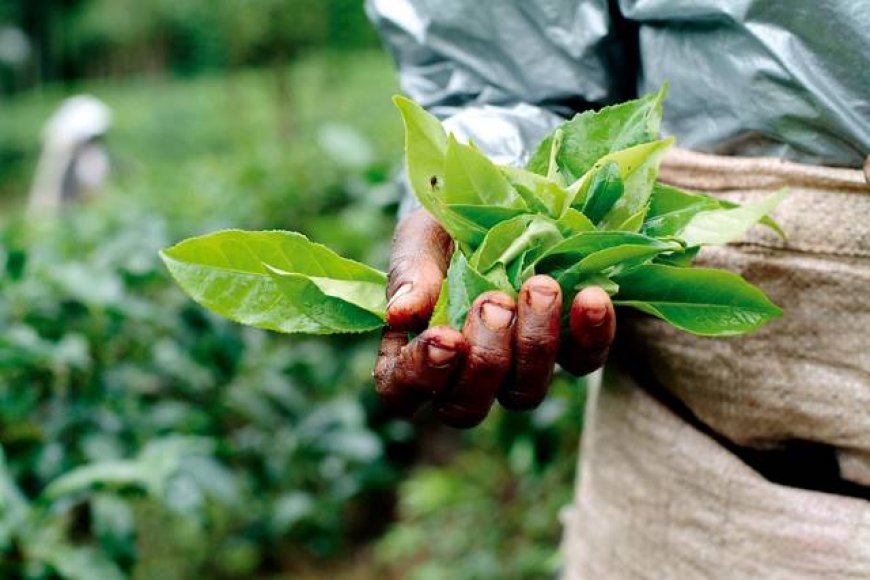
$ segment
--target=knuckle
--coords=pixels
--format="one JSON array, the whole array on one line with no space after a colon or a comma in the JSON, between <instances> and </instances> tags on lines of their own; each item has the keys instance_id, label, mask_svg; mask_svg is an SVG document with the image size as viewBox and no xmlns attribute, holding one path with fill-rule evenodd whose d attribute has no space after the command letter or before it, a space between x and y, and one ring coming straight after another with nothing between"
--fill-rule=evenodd
<instances>
[{"instance_id":1,"label":"knuckle","mask_svg":"<svg viewBox=\"0 0 870 580\"><path fill-rule=\"evenodd\" d=\"M468 366L479 372L496 371L506 368L510 366L511 359L509 350L489 345L477 345L471 348L468 357Z\"/></svg>"},{"instance_id":2,"label":"knuckle","mask_svg":"<svg viewBox=\"0 0 870 580\"><path fill-rule=\"evenodd\" d=\"M374 369L373 368L372 376L375 383L375 388L378 393L387 387L392 373L392 366L384 357L379 357Z\"/></svg>"},{"instance_id":3,"label":"knuckle","mask_svg":"<svg viewBox=\"0 0 870 580\"><path fill-rule=\"evenodd\" d=\"M375 391L379 396L383 396L391 390L390 377L390 373L383 369L378 369L376 368L374 373L373 373L375 385Z\"/></svg>"},{"instance_id":4,"label":"knuckle","mask_svg":"<svg viewBox=\"0 0 870 580\"><path fill-rule=\"evenodd\" d=\"M517 334L516 341L516 348L519 356L533 357L540 356L552 356L558 348L559 342L559 337L557 333L550 332L548 328L533 328Z\"/></svg>"},{"instance_id":5,"label":"knuckle","mask_svg":"<svg viewBox=\"0 0 870 580\"><path fill-rule=\"evenodd\" d=\"M415 366L407 364L401 364L403 365L398 365L394 372L393 384L405 387L412 385L419 385L422 381L422 376L418 369Z\"/></svg>"},{"instance_id":6,"label":"knuckle","mask_svg":"<svg viewBox=\"0 0 870 580\"><path fill-rule=\"evenodd\" d=\"M408 255L400 252L394 252L389 266L388 275L390 290L393 291L401 284L407 282L407 274L411 268L411 260Z\"/></svg>"}]
</instances>

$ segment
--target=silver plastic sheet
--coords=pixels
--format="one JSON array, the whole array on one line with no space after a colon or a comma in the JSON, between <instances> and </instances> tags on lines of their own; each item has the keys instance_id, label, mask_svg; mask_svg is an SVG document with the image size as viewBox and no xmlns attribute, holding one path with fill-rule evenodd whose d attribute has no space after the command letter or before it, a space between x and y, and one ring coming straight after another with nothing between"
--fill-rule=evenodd
<instances>
[{"instance_id":1,"label":"silver plastic sheet","mask_svg":"<svg viewBox=\"0 0 870 580\"><path fill-rule=\"evenodd\" d=\"M709 152L751 156L768 155L810 163L859 167L870 150L870 0L553 0L367 0L367 11L396 59L404 92L453 124L486 151L518 161L562 115L619 101L670 83L663 132L677 136L679 145Z\"/></svg>"}]
</instances>

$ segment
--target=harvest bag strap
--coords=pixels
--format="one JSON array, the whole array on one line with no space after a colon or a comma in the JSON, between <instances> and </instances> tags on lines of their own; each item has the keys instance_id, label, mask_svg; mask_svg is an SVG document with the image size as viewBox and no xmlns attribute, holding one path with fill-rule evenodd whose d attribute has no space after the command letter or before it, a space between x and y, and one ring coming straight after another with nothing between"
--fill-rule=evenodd
<instances>
[{"instance_id":1,"label":"harvest bag strap","mask_svg":"<svg viewBox=\"0 0 870 580\"><path fill-rule=\"evenodd\" d=\"M767 228L757 227L739 244L701 251L699 264L734 270L762 288L786 313L752 335L735 339L706 339L679 332L651 318L620 316L620 332L626 361L642 361L648 373L610 373L588 403L576 504L565 511L565 575L571 578L870 578L870 478L870 187L861 171L809 166L769 159L724 157L677 150L665 160L660 179L677 186L740 202L757 200L784 186L791 193L773 215L789 236L785 242ZM810 490L771 481L732 452L740 448L762 455L797 444L829 451L834 473L850 495ZM788 466L797 471L820 469L816 461Z\"/></svg>"}]
</instances>

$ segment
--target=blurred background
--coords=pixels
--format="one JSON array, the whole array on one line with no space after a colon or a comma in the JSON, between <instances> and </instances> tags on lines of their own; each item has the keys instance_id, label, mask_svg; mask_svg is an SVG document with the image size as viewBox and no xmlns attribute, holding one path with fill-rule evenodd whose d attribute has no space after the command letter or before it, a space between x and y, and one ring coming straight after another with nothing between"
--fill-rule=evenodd
<instances>
[{"instance_id":1,"label":"blurred background","mask_svg":"<svg viewBox=\"0 0 870 580\"><path fill-rule=\"evenodd\" d=\"M570 501L583 406L583 384L560 376L547 403L531 415L495 411L482 427L466 434L439 427L424 414L412 423L388 419L377 404L370 378L378 337L292 338L244 328L212 315L181 295L158 260L157 250L183 238L224 227L296 229L348 256L385 267L399 193L393 182L401 163L402 128L389 97L398 90L391 63L366 19L360 0L0 0L0 578L534 578L551 576L558 570L559 508Z\"/></svg>"}]
</instances>

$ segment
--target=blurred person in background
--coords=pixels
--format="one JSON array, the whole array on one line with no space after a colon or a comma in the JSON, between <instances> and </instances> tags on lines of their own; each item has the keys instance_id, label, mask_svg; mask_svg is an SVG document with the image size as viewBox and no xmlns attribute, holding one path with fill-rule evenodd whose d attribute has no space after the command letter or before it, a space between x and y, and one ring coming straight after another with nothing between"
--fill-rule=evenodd
<instances>
[{"instance_id":1,"label":"blurred person in background","mask_svg":"<svg viewBox=\"0 0 870 580\"><path fill-rule=\"evenodd\" d=\"M671 83L662 128L682 146L663 164L663 181L743 201L785 185L793 191L776 216L790 237L787 245L761 232L740 246L701 254L701 262L737 270L764 288L785 309L786 318L747 339L715 342L673 332L648 319L628 319L622 322L615 366L631 367L593 391L588 408L577 503L565 512L567 577L867 577L870 573L870 373L866 329L870 323L870 304L862 291L870 275L870 190L860 170L870 149L870 11L858 0L783 3L650 0L539 0L532 2L368 0L366 9L396 60L404 92L444 120L448 130L475 143L498 162L522 164L543 136L572 114L629 99ZM569 306L570 336L559 338L560 290L554 280L541 276L529 279L516 300L497 291L478 298L464 329L431 328L409 342L406 332L423 330L437 298L452 249L448 234L407 195L395 237L388 294L388 322L375 373L379 393L387 404L407 414L431 401L443 422L461 428L480 424L496 399L507 409L531 409L544 400L555 362L581 376L603 364L615 335L615 313L606 292L595 288L583 290Z\"/></svg>"},{"instance_id":2,"label":"blurred person in background","mask_svg":"<svg viewBox=\"0 0 870 580\"><path fill-rule=\"evenodd\" d=\"M88 95L78 95L66 99L46 124L43 130L43 147L38 163L29 202L30 213L43 213L56 211L64 204L85 199L98 193L107 180L109 171L109 159L103 140L111 124L111 111L101 100Z\"/></svg>"}]
</instances>

